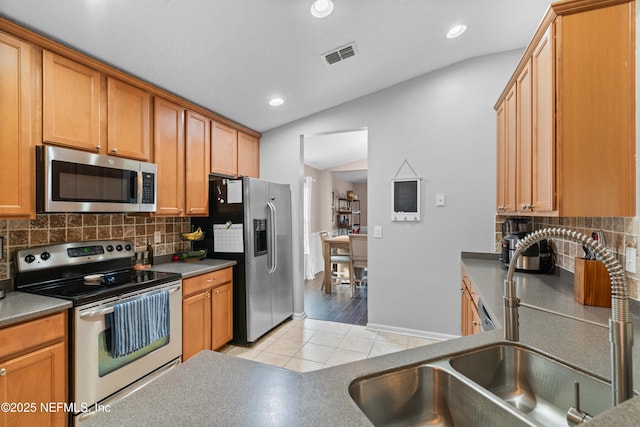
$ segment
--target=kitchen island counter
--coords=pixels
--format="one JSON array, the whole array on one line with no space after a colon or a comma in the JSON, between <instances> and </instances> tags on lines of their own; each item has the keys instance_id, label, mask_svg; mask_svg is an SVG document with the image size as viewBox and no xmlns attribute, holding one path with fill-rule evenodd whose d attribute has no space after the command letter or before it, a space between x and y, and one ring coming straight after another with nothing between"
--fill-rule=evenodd
<instances>
[{"instance_id":1,"label":"kitchen island counter","mask_svg":"<svg viewBox=\"0 0 640 427\"><path fill-rule=\"evenodd\" d=\"M100 413L83 425L89 426L138 425L199 425L252 426L287 425L323 426L330 425L371 426L370 422L350 397L348 390L353 379L408 365L435 360L471 349L504 342L503 331L499 329L472 336L464 337L306 373L299 373L215 352L205 351L198 354L177 368L125 399L112 405L107 412ZM596 325L520 307L520 345L530 347L604 378L610 378L608 329ZM498 261L463 258L462 262L492 312L502 314L501 283L496 283L503 273ZM640 425L640 398L636 398L597 417L588 425L599 426ZM531 298L542 298L550 289L544 285L530 287L525 295ZM561 288L566 286L549 276L540 280L549 280L548 286ZM640 366L639 350L634 350L634 366ZM634 384L640 384L640 376L636 367L634 374ZM600 319L602 313L588 313L589 317ZM634 314L633 319L636 324L639 319Z\"/></svg>"}]
</instances>

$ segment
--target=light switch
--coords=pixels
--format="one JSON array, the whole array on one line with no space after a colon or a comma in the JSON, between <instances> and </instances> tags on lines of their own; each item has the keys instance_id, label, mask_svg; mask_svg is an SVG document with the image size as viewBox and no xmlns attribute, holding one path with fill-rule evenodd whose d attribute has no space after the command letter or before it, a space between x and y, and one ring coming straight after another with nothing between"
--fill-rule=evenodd
<instances>
[{"instance_id":1,"label":"light switch","mask_svg":"<svg viewBox=\"0 0 640 427\"><path fill-rule=\"evenodd\" d=\"M374 226L374 238L382 238L382 227L378 225Z\"/></svg>"},{"instance_id":2,"label":"light switch","mask_svg":"<svg viewBox=\"0 0 640 427\"><path fill-rule=\"evenodd\" d=\"M625 250L625 270L628 272L632 273L636 273L637 272L636 263L637 252L636 248L631 247L627 247Z\"/></svg>"},{"instance_id":3,"label":"light switch","mask_svg":"<svg viewBox=\"0 0 640 427\"><path fill-rule=\"evenodd\" d=\"M445 194L441 193L438 193L436 196L436 206L445 206Z\"/></svg>"},{"instance_id":4,"label":"light switch","mask_svg":"<svg viewBox=\"0 0 640 427\"><path fill-rule=\"evenodd\" d=\"M154 234L154 244L158 244L162 242L162 238L161 233L160 231L155 231Z\"/></svg>"}]
</instances>

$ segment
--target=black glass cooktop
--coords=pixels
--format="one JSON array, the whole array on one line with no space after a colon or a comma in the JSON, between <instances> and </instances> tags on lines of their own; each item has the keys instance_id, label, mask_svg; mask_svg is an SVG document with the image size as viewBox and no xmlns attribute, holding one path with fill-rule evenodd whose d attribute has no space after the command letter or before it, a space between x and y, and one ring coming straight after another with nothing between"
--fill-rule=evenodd
<instances>
[{"instance_id":1,"label":"black glass cooktop","mask_svg":"<svg viewBox=\"0 0 640 427\"><path fill-rule=\"evenodd\" d=\"M52 280L44 281L17 286L17 290L41 295L70 300L77 306L112 297L182 279L180 274L144 270L124 269L113 271L101 272L102 278L96 281L85 281L85 276L77 273L66 273Z\"/></svg>"}]
</instances>

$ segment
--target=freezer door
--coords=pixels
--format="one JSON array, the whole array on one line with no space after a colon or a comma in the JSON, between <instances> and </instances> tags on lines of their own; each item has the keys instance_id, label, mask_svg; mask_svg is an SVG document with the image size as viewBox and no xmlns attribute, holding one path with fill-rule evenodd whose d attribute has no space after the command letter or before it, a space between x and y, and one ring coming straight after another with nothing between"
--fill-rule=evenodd
<instances>
[{"instance_id":1,"label":"freezer door","mask_svg":"<svg viewBox=\"0 0 640 427\"><path fill-rule=\"evenodd\" d=\"M252 343L267 332L273 327L271 278L268 272L268 253L256 252L254 235L256 231L254 223L262 223L262 221L254 222L254 220L267 220L268 216L269 185L266 181L248 178L243 178L244 203L245 207L244 218L245 247L246 297L247 333L247 341Z\"/></svg>"},{"instance_id":2,"label":"freezer door","mask_svg":"<svg viewBox=\"0 0 640 427\"><path fill-rule=\"evenodd\" d=\"M272 205L275 212L276 236L275 253L273 257L275 265L271 274L272 286L272 305L273 325L275 326L293 314L293 289L292 266L292 234L291 211L291 195L289 185L269 183L270 195L269 201Z\"/></svg>"}]
</instances>

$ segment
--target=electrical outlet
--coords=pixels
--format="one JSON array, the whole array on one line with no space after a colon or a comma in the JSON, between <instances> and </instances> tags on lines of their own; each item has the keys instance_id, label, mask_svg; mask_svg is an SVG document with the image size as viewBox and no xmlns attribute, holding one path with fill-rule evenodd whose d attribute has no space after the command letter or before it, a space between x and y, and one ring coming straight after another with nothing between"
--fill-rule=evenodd
<instances>
[{"instance_id":1,"label":"electrical outlet","mask_svg":"<svg viewBox=\"0 0 640 427\"><path fill-rule=\"evenodd\" d=\"M636 273L637 271L637 267L636 269L637 262L636 258L637 256L637 252L636 248L628 247L625 250L625 270L628 272L632 273Z\"/></svg>"},{"instance_id":2,"label":"electrical outlet","mask_svg":"<svg viewBox=\"0 0 640 427\"><path fill-rule=\"evenodd\" d=\"M162 236L160 231L155 231L154 234L154 243L157 244L161 243L162 241Z\"/></svg>"}]
</instances>

